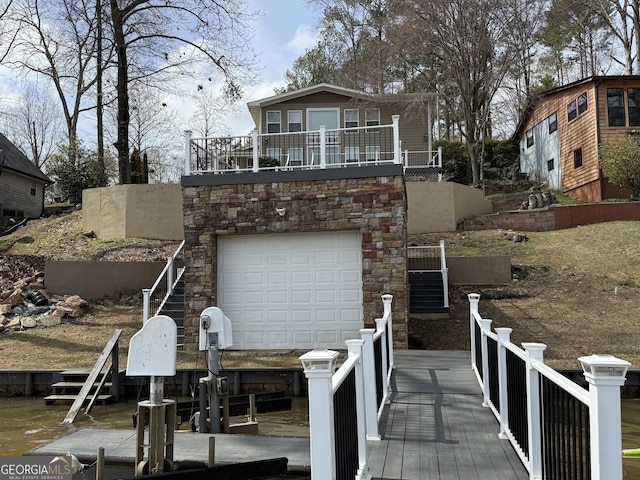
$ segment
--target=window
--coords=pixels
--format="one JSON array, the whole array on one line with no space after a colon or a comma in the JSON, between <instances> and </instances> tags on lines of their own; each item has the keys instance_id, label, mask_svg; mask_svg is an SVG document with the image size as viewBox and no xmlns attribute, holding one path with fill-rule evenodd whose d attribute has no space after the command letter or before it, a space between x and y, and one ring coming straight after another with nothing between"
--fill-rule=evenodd
<instances>
[{"instance_id":1,"label":"window","mask_svg":"<svg viewBox=\"0 0 640 480\"><path fill-rule=\"evenodd\" d=\"M576 169L582 166L582 150L583 149L579 148L575 150L574 150L573 154L574 158L574 169Z\"/></svg>"},{"instance_id":2,"label":"window","mask_svg":"<svg viewBox=\"0 0 640 480\"><path fill-rule=\"evenodd\" d=\"M625 126L624 93L622 88L607 88L608 123L609 126Z\"/></svg>"},{"instance_id":3,"label":"window","mask_svg":"<svg viewBox=\"0 0 640 480\"><path fill-rule=\"evenodd\" d=\"M281 133L281 111L267 111L266 115L267 117L267 133Z\"/></svg>"},{"instance_id":4,"label":"window","mask_svg":"<svg viewBox=\"0 0 640 480\"><path fill-rule=\"evenodd\" d=\"M547 167L548 171L550 171L554 170L555 166L554 165L554 159L552 159L547 161Z\"/></svg>"},{"instance_id":5,"label":"window","mask_svg":"<svg viewBox=\"0 0 640 480\"><path fill-rule=\"evenodd\" d=\"M640 126L640 88L627 88L627 106L628 110L629 126Z\"/></svg>"},{"instance_id":6,"label":"window","mask_svg":"<svg viewBox=\"0 0 640 480\"><path fill-rule=\"evenodd\" d=\"M557 131L558 126L557 123L557 113L554 113L548 117L548 128L549 134L553 133L553 132Z\"/></svg>"},{"instance_id":7,"label":"window","mask_svg":"<svg viewBox=\"0 0 640 480\"><path fill-rule=\"evenodd\" d=\"M345 109L344 112L344 128L355 128L359 127L359 111L356 109Z\"/></svg>"},{"instance_id":8,"label":"window","mask_svg":"<svg viewBox=\"0 0 640 480\"><path fill-rule=\"evenodd\" d=\"M577 104L576 100L571 101L567 106L567 116L569 122L577 117Z\"/></svg>"},{"instance_id":9,"label":"window","mask_svg":"<svg viewBox=\"0 0 640 480\"><path fill-rule=\"evenodd\" d=\"M526 142L527 148L528 148L534 145L534 142L533 129L531 129L526 132Z\"/></svg>"},{"instance_id":10,"label":"window","mask_svg":"<svg viewBox=\"0 0 640 480\"><path fill-rule=\"evenodd\" d=\"M359 162L359 147L357 146L351 146L349 147L345 147L344 153L345 157L345 163L354 163Z\"/></svg>"},{"instance_id":11,"label":"window","mask_svg":"<svg viewBox=\"0 0 640 480\"><path fill-rule=\"evenodd\" d=\"M302 132L302 110L293 110L288 112L288 132Z\"/></svg>"},{"instance_id":12,"label":"window","mask_svg":"<svg viewBox=\"0 0 640 480\"><path fill-rule=\"evenodd\" d=\"M280 165L281 155L281 149L279 148L267 148L266 151L266 155L268 158L272 158L278 161L278 165Z\"/></svg>"},{"instance_id":13,"label":"window","mask_svg":"<svg viewBox=\"0 0 640 480\"><path fill-rule=\"evenodd\" d=\"M30 193L32 196L36 196L37 186L35 181L30 181Z\"/></svg>"},{"instance_id":14,"label":"window","mask_svg":"<svg viewBox=\"0 0 640 480\"><path fill-rule=\"evenodd\" d=\"M287 166L302 166L303 162L303 148L288 148L288 159Z\"/></svg>"},{"instance_id":15,"label":"window","mask_svg":"<svg viewBox=\"0 0 640 480\"><path fill-rule=\"evenodd\" d=\"M367 109L365 112L365 122L367 127L378 126L380 125L380 113L379 109ZM380 131L377 129L368 129L367 132L375 132Z\"/></svg>"},{"instance_id":16,"label":"window","mask_svg":"<svg viewBox=\"0 0 640 480\"><path fill-rule=\"evenodd\" d=\"M380 160L380 146L367 146L366 149L366 161L371 162L375 161L376 162Z\"/></svg>"},{"instance_id":17,"label":"window","mask_svg":"<svg viewBox=\"0 0 640 480\"><path fill-rule=\"evenodd\" d=\"M587 110L588 106L587 99L587 93L585 92L579 96L577 101L578 109L578 115L582 114L583 113Z\"/></svg>"}]
</instances>

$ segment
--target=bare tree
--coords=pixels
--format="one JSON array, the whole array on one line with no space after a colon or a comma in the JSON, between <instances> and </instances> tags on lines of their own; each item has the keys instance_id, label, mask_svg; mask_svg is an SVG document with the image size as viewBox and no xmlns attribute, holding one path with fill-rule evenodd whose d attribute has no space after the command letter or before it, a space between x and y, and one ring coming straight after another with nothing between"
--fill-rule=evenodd
<instances>
[{"instance_id":1,"label":"bare tree","mask_svg":"<svg viewBox=\"0 0 640 480\"><path fill-rule=\"evenodd\" d=\"M153 2L149 0L110 0L110 17L117 62L117 139L115 143L118 153L120 183L131 183L131 174L128 161L129 153L130 110L128 87L131 78L150 79L156 75L174 73L186 75L192 73L203 78L217 74L222 74L226 87L226 94L234 100L241 96L242 84L251 78L249 68L253 63L252 50L249 43L248 22L253 17L244 0L187 0L180 2Z\"/></svg>"},{"instance_id":2,"label":"bare tree","mask_svg":"<svg viewBox=\"0 0 640 480\"><path fill-rule=\"evenodd\" d=\"M201 89L196 98L196 108L189 123L197 134L205 138L218 134L224 135L228 133L225 126L221 120L230 110L234 106L223 96L217 95L211 90L207 90Z\"/></svg>"},{"instance_id":3,"label":"bare tree","mask_svg":"<svg viewBox=\"0 0 640 480\"><path fill-rule=\"evenodd\" d=\"M95 104L87 102L85 98L95 85L96 79L95 56L97 44L95 10L76 0L59 0L55 2L42 2L38 0L15 0L15 20L21 22L22 27L16 38L14 49L8 63L12 66L48 79L53 83L65 120L70 154L76 151L78 124L81 114L95 108Z\"/></svg>"},{"instance_id":4,"label":"bare tree","mask_svg":"<svg viewBox=\"0 0 640 480\"><path fill-rule=\"evenodd\" d=\"M507 43L512 26L506 8L507 3L500 0L440 0L428 3L406 1L401 26L415 48L412 57L415 61L425 58L424 65L414 65L417 71L432 63L435 56L440 74L438 89L450 104L457 104L460 114L460 133L466 144L471 163L473 183L480 184L482 180L481 160L482 145L489 126L492 102L509 67L513 64L515 53ZM428 58L421 57L420 52L425 52Z\"/></svg>"},{"instance_id":5,"label":"bare tree","mask_svg":"<svg viewBox=\"0 0 640 480\"><path fill-rule=\"evenodd\" d=\"M17 103L8 106L4 120L2 129L5 133L32 161L38 167L42 167L54 152L57 146L64 136L64 121L56 105L55 100L46 90L38 88L34 85L28 85L20 91Z\"/></svg>"},{"instance_id":6,"label":"bare tree","mask_svg":"<svg viewBox=\"0 0 640 480\"><path fill-rule=\"evenodd\" d=\"M2 63L10 51L14 43L18 30L19 22L17 22L12 18L10 10L14 0L0 0L0 63Z\"/></svg>"}]
</instances>

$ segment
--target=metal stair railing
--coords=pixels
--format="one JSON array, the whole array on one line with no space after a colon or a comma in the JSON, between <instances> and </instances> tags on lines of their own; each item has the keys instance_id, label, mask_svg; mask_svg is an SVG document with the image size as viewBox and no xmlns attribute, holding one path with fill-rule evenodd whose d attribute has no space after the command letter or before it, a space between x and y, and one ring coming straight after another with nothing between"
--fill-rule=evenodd
<instances>
[{"instance_id":1,"label":"metal stair railing","mask_svg":"<svg viewBox=\"0 0 640 480\"><path fill-rule=\"evenodd\" d=\"M184 267L180 265L183 258L183 250L185 242L184 239L178 247L172 256L168 257L166 265L151 288L142 290L143 296L143 324L150 318L158 314L172 293L174 288L181 278L184 272ZM153 312L152 316L149 312Z\"/></svg>"},{"instance_id":2,"label":"metal stair railing","mask_svg":"<svg viewBox=\"0 0 640 480\"><path fill-rule=\"evenodd\" d=\"M443 293L443 308L449 308L448 287L448 270L446 262L446 257L444 240L440 240L439 246L409 246L407 251L408 261L408 269L410 273L434 272L440 272L442 277Z\"/></svg>"}]
</instances>

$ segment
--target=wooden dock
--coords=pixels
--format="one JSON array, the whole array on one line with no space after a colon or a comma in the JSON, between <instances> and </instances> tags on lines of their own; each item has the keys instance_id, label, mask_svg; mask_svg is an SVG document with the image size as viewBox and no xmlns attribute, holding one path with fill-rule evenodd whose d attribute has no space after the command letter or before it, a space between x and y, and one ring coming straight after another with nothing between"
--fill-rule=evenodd
<instances>
[{"instance_id":1,"label":"wooden dock","mask_svg":"<svg viewBox=\"0 0 640 480\"><path fill-rule=\"evenodd\" d=\"M386 407L381 428L382 440L368 442L368 461L371 474L378 480L410 480L433 479L450 480L528 479L528 474L508 441L498 439L499 425L489 409L482 407L481 392L470 366L470 352L409 350L395 352L395 370L392 381L391 404ZM281 457L289 458L289 468L297 471L309 468L309 438L253 436L249 435L199 434L188 432L176 432L174 458L178 462L207 462L209 437L215 436L216 461L221 463L242 462ZM135 456L136 430L119 430L84 428L33 450L28 454L55 455L69 451L74 454L84 463L94 463L98 446L105 447L106 463L133 464Z\"/></svg>"}]
</instances>

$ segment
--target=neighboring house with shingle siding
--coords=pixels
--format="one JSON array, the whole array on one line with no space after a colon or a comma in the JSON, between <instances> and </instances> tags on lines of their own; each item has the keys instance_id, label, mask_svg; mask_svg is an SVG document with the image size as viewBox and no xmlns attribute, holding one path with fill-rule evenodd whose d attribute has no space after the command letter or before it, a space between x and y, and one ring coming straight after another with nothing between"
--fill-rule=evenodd
<instances>
[{"instance_id":1,"label":"neighboring house with shingle siding","mask_svg":"<svg viewBox=\"0 0 640 480\"><path fill-rule=\"evenodd\" d=\"M37 218L42 215L44 208L44 193L45 187L53 182L37 167L12 143L4 135L0 134L0 218L13 218L14 220L24 218Z\"/></svg>"},{"instance_id":2,"label":"neighboring house with shingle siding","mask_svg":"<svg viewBox=\"0 0 640 480\"><path fill-rule=\"evenodd\" d=\"M599 145L624 136L640 136L640 76L595 76L541 93L530 101L516 132L520 146L520 169L533 180L548 183L550 188L561 191L573 197L591 201L599 201L609 198L629 197L629 193L610 183L602 174L598 153Z\"/></svg>"}]
</instances>

